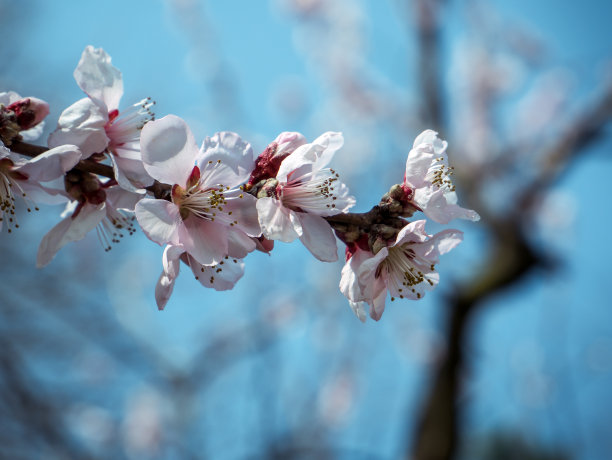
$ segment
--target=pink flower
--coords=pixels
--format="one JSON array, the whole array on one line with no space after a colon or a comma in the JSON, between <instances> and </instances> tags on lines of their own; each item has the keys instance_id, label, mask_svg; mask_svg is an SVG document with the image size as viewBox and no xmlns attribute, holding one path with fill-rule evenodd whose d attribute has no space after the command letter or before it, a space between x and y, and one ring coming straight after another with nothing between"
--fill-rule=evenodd
<instances>
[{"instance_id":1,"label":"pink flower","mask_svg":"<svg viewBox=\"0 0 612 460\"><path fill-rule=\"evenodd\" d=\"M62 220L49 231L43 238L39 246L37 257L37 267L40 268L47 265L54 257L58 251L68 243L83 239L90 230L96 229L98 237L105 250L109 251L114 243L119 243L121 238L125 235L131 235L135 232L133 211L137 202L142 198L141 194L129 192L116 185L116 181L110 180L102 185L94 175L86 175L83 181L85 192L80 192L79 199L70 202L62 214ZM67 177L67 182L71 180L70 176L79 172L73 171ZM94 189L91 180L99 184L98 188ZM70 190L76 195L74 189ZM75 189L80 185L74 185Z\"/></svg>"},{"instance_id":2,"label":"pink flower","mask_svg":"<svg viewBox=\"0 0 612 460\"><path fill-rule=\"evenodd\" d=\"M151 185L153 181L147 174L142 165L139 145L140 131L146 122L154 118L150 108L153 104L147 97L124 111L118 110L120 100L123 93L123 85L121 72L111 64L111 57L103 50L87 45L73 74L79 87L89 96L78 101L63 112L58 120L58 128L50 135L48 143L51 147L69 143L78 145L83 153L83 157L87 158L96 153L108 152L115 172L115 177L120 186L132 191Z\"/></svg>"},{"instance_id":3,"label":"pink flower","mask_svg":"<svg viewBox=\"0 0 612 460\"><path fill-rule=\"evenodd\" d=\"M447 253L462 241L462 231L448 229L431 236L425 232L425 219L410 223L400 230L394 242L374 254L366 246L354 244L347 248L347 261L342 271L340 290L348 298L351 308L361 320L365 322L365 303L370 306L370 316L376 320L380 319L384 310L388 292L392 301L398 298L421 299L427 291L434 289L439 280L439 274L434 270L440 255Z\"/></svg>"},{"instance_id":4,"label":"pink flower","mask_svg":"<svg viewBox=\"0 0 612 460\"><path fill-rule=\"evenodd\" d=\"M218 291L228 290L232 289L238 280L243 276L244 270L244 264L242 260L234 259L227 256L216 265L208 266L199 263L180 245L167 245L164 250L163 255L163 269L155 289L155 297L159 310L163 310L171 295L174 287L175 281L179 274L180 266L181 261L190 267L196 279L205 287L212 288Z\"/></svg>"},{"instance_id":5,"label":"pink flower","mask_svg":"<svg viewBox=\"0 0 612 460\"><path fill-rule=\"evenodd\" d=\"M62 176L79 162L81 155L77 147L73 145L65 145L50 150L32 159L26 159L6 148L4 144L0 141L0 231L5 220L8 224L8 231L12 232L11 227L19 227L15 214L16 209L15 205L16 197L20 197L29 205L31 201L50 203L56 203L67 200L59 192L42 184L56 179ZM32 207L28 206L28 212Z\"/></svg>"},{"instance_id":6,"label":"pink flower","mask_svg":"<svg viewBox=\"0 0 612 460\"><path fill-rule=\"evenodd\" d=\"M476 221L481 218L475 211L462 208L457 204L457 196L451 180L454 168L448 166L448 158L446 152L447 142L439 139L436 132L427 129L416 138L412 149L408 154L404 179L402 186L406 201L414 204L430 218L439 223L445 224L456 218L461 218Z\"/></svg>"},{"instance_id":7,"label":"pink flower","mask_svg":"<svg viewBox=\"0 0 612 460\"><path fill-rule=\"evenodd\" d=\"M145 234L152 240L161 245L167 244L180 245L201 265L214 265L219 263L227 256L234 258L243 258L257 246L253 238L261 234L255 206L255 197L243 192L241 187L248 178L254 163L251 146L234 133L223 132L205 140L201 149L197 148L193 135L185 122L176 116L169 115L159 120L148 123L143 129L141 139L142 155L146 171L158 181L172 185L172 201L156 199L142 199L136 207L136 217Z\"/></svg>"},{"instance_id":8,"label":"pink flower","mask_svg":"<svg viewBox=\"0 0 612 460\"><path fill-rule=\"evenodd\" d=\"M331 262L337 260L337 248L334 234L330 226L322 217L347 212L355 203L355 199L349 195L347 186L339 181L337 172L327 167L335 152L343 145L342 134L329 132L322 135L312 143L300 145L281 162L274 181L267 185L258 193L257 208L260 225L264 236L269 239L291 242L298 237L311 253L320 260Z\"/></svg>"}]
</instances>

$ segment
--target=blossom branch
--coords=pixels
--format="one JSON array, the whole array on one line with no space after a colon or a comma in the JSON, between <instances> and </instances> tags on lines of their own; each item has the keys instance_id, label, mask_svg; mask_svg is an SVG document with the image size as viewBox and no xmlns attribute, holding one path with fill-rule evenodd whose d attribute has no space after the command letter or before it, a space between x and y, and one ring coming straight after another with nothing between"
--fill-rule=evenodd
<instances>
[{"instance_id":1,"label":"blossom branch","mask_svg":"<svg viewBox=\"0 0 612 460\"><path fill-rule=\"evenodd\" d=\"M331 216L325 216L324 219L336 230L337 234L346 244L357 240L360 234L369 233L373 226L386 226L398 230L405 226L407 222L396 215L391 209L389 203L381 202L366 213L344 213ZM82 172L92 173L115 181L115 175L112 167L89 159L81 160L74 168ZM32 144L21 141L14 141L9 148L14 152L32 158L49 151L47 147ZM156 198L171 201L171 186L155 180L153 184L145 188Z\"/></svg>"}]
</instances>

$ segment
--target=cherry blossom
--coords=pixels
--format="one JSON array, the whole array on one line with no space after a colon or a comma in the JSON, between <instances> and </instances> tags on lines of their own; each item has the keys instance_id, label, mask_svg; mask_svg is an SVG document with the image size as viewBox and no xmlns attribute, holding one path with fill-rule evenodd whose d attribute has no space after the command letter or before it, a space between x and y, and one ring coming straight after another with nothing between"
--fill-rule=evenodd
<instances>
[{"instance_id":1,"label":"cherry blossom","mask_svg":"<svg viewBox=\"0 0 612 460\"><path fill-rule=\"evenodd\" d=\"M251 174L247 183L247 188L251 188L259 182L276 176L283 160L298 147L307 143L305 138L302 134L295 132L283 132L271 143L265 149L256 159L255 166Z\"/></svg>"},{"instance_id":2,"label":"cherry blossom","mask_svg":"<svg viewBox=\"0 0 612 460\"><path fill-rule=\"evenodd\" d=\"M175 282L179 274L180 266L181 261L189 266L196 279L205 287L212 288L218 291L231 290L244 273L244 262L238 259L234 259L227 256L217 264L210 266L203 265L199 263L186 251L182 245L167 245L164 250L163 255L163 269L155 289L155 296L158 308L163 310L172 294Z\"/></svg>"},{"instance_id":3,"label":"cherry blossom","mask_svg":"<svg viewBox=\"0 0 612 460\"><path fill-rule=\"evenodd\" d=\"M330 262L337 260L337 250L335 236L330 226L323 217L346 212L355 204L355 199L350 195L347 186L339 181L339 176L332 168L326 168L336 151L343 145L343 139L340 133L327 132L311 143L300 145L280 163L275 179L267 181L258 193L257 208L259 221L265 238L287 242L292 242L298 237L311 253L320 260Z\"/></svg>"},{"instance_id":4,"label":"cherry blossom","mask_svg":"<svg viewBox=\"0 0 612 460\"><path fill-rule=\"evenodd\" d=\"M357 316L363 321L365 320L365 304L370 306L370 316L376 320L380 319L384 310L388 292L393 302L396 298L421 299L426 292L435 288L439 281L439 274L434 270L440 255L447 253L462 241L462 232L452 229L448 229L431 236L425 232L425 220L419 220L410 223L401 229L392 243L382 248L375 254L364 245L354 244L347 245L347 260L342 272L340 290L348 299L351 307Z\"/></svg>"},{"instance_id":5,"label":"cherry blossom","mask_svg":"<svg viewBox=\"0 0 612 460\"><path fill-rule=\"evenodd\" d=\"M78 145L83 153L84 158L107 151L114 168L115 178L120 186L132 191L151 185L153 181L143 168L140 153L139 141L141 128L154 117L149 108L154 104L149 98L141 100L125 110L119 112L119 103L123 93L123 84L121 72L111 64L111 58L103 49L87 46L83 52L80 60L74 72L74 77L79 87L88 95L63 111L59 119L57 129L50 135L48 144L52 147L68 143Z\"/></svg>"},{"instance_id":6,"label":"cherry blossom","mask_svg":"<svg viewBox=\"0 0 612 460\"><path fill-rule=\"evenodd\" d=\"M92 180L88 175L77 184L67 187L72 196L79 196L78 200L69 202L61 216L62 220L49 231L43 238L39 246L37 257L37 267L44 267L52 260L58 251L68 243L81 240L91 231L95 229L98 237L105 250L109 251L114 243L118 243L126 234L131 235L135 232L133 211L137 202L142 198L141 194L129 192L118 186L114 180L99 184L98 188L92 189ZM68 175L67 183L71 180ZM83 192L80 188L88 190ZM78 173L72 170L72 174Z\"/></svg>"},{"instance_id":7,"label":"cherry blossom","mask_svg":"<svg viewBox=\"0 0 612 460\"><path fill-rule=\"evenodd\" d=\"M184 121L176 116L169 115L161 119L149 123L142 129L141 144L144 167L151 176L160 182L172 185L171 201L145 198L136 205L136 217L142 229L149 238L161 245L167 244L180 245L201 265L214 265L220 263L225 257L242 258L257 247L254 238L261 234L255 204L256 198L242 191L242 186L248 178L253 168L254 161L251 146L234 133L223 132L205 140L201 149L197 148L192 132Z\"/></svg>"},{"instance_id":8,"label":"cherry blossom","mask_svg":"<svg viewBox=\"0 0 612 460\"><path fill-rule=\"evenodd\" d=\"M19 227L16 218L16 197L22 198L27 206L27 210L38 209L30 204L33 201L51 204L67 200L62 195L58 196L61 192L42 184L54 180L62 176L77 164L81 157L80 153L77 147L73 145L65 145L50 150L32 159L26 159L8 149L4 144L0 141L0 229L2 229L3 222L7 220L8 232L12 232L11 227Z\"/></svg>"},{"instance_id":9,"label":"cherry blossom","mask_svg":"<svg viewBox=\"0 0 612 460\"><path fill-rule=\"evenodd\" d=\"M413 147L408 155L402 188L405 194L404 200L415 205L426 214L426 216L439 223L445 224L456 218L461 218L476 221L481 218L475 211L462 208L457 204L457 196L451 180L453 168L449 166L446 150L447 142L438 138L437 133L431 130L426 130L415 139Z\"/></svg>"}]
</instances>

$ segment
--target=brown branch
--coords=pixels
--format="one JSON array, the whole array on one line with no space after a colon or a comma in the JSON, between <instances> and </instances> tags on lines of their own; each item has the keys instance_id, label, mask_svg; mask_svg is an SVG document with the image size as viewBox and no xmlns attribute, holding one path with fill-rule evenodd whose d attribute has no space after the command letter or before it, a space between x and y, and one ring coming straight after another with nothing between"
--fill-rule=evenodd
<instances>
[{"instance_id":1,"label":"brown branch","mask_svg":"<svg viewBox=\"0 0 612 460\"><path fill-rule=\"evenodd\" d=\"M586 107L576 118L573 122L568 124L565 129L556 139L555 143L547 148L541 156L540 168L537 175L524 189L518 200L517 212L531 207L538 200L533 200L538 197L568 170L568 164L578 156L589 145L603 133L605 127L612 118L612 85L608 85L590 106Z\"/></svg>"}]
</instances>

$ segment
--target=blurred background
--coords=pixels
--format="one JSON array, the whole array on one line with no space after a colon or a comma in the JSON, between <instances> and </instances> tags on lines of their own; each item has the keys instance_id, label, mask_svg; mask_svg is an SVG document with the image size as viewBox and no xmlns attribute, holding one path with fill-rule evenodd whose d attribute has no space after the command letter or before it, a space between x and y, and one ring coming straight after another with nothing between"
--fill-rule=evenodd
<instances>
[{"instance_id":1,"label":"blurred background","mask_svg":"<svg viewBox=\"0 0 612 460\"><path fill-rule=\"evenodd\" d=\"M612 211L607 189L611 175L612 39L608 30L612 9L608 1L334 0L178 0L62 2L0 0L0 90L42 98L51 104L42 146L62 110L83 96L71 75L86 44L104 48L123 74L125 92L120 109L151 95L157 117L172 113L186 119L199 140L220 130L236 131L259 152L282 131L301 131L309 140L328 130L344 132L345 145L332 164L357 198L356 212L368 211L393 184L401 182L406 156L417 134L429 127L447 139L460 201L483 216L479 223L452 223L465 232L465 242L440 262L441 286L420 301L389 302L381 322L359 323L338 288L342 263L326 264L316 261L301 244L277 244L272 255L249 254L244 277L230 293L206 290L184 269L165 312L156 311L153 290L161 269L162 249L138 232L105 254L95 234L62 249L50 266L35 269L36 250L43 235L57 222L62 208L45 207L33 216L20 215L20 230L0 237L0 457L14 459L244 459L273 458L384 459L612 459L612 311L610 275ZM442 228L428 222L430 234Z\"/></svg>"}]
</instances>

